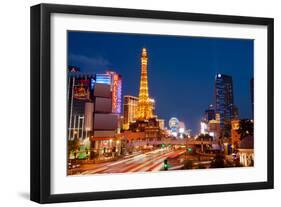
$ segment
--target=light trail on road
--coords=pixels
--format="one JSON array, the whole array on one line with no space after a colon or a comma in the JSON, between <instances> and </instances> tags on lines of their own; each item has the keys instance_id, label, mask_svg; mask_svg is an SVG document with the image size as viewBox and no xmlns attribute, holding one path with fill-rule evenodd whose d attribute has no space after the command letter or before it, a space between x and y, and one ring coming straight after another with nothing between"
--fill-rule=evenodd
<instances>
[{"instance_id":1,"label":"light trail on road","mask_svg":"<svg viewBox=\"0 0 281 207\"><path fill-rule=\"evenodd\" d=\"M166 149L158 149L156 150L137 155L126 159L115 161L97 164L93 164L89 166L85 169L83 169L83 165L80 170L80 174L84 175L89 174L113 173L117 173L136 172L160 171L163 167L163 161L168 158L171 157L171 158L175 158L183 154L183 150L174 151L170 151Z\"/></svg>"}]
</instances>

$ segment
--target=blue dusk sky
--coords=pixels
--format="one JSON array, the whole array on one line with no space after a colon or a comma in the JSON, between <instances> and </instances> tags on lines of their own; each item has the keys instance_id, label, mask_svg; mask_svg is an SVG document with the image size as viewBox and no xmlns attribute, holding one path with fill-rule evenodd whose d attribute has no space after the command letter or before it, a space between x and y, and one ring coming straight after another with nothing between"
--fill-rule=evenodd
<instances>
[{"instance_id":1,"label":"blue dusk sky","mask_svg":"<svg viewBox=\"0 0 281 207\"><path fill-rule=\"evenodd\" d=\"M244 39L210 38L179 36L157 35L133 34L68 31L68 65L78 66L82 72L93 73L103 73L107 70L115 71L122 75L123 87L122 91L123 95L129 95L138 96L140 76L140 63L141 51L143 47L147 48L148 54L148 77L149 93L150 97L155 99L156 103L156 113L159 118L165 119L165 125L168 126L168 120L172 117L176 117L185 123L186 127L192 129L192 133L197 133L200 128L200 121L209 105L214 103L214 88L215 74L220 73L232 76L234 91L234 104L239 108L239 118L251 118L250 80L253 76L253 54L254 40Z\"/></svg>"}]
</instances>

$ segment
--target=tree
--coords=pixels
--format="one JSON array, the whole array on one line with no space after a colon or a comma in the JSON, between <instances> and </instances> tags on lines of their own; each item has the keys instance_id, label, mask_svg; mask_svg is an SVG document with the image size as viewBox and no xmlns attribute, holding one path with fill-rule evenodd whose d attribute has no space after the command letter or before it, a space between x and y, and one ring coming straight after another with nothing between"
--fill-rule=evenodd
<instances>
[{"instance_id":1,"label":"tree","mask_svg":"<svg viewBox=\"0 0 281 207\"><path fill-rule=\"evenodd\" d=\"M229 138L231 135L231 124L227 122L228 123L225 123L222 129L221 134L221 138Z\"/></svg>"},{"instance_id":2,"label":"tree","mask_svg":"<svg viewBox=\"0 0 281 207\"><path fill-rule=\"evenodd\" d=\"M68 150L69 152L78 150L79 146L79 139L75 138L76 139L70 140L68 142Z\"/></svg>"},{"instance_id":3,"label":"tree","mask_svg":"<svg viewBox=\"0 0 281 207\"><path fill-rule=\"evenodd\" d=\"M248 119L242 119L244 120L240 120L239 125L238 132L239 136L240 134L241 140L247 136L253 136L254 129L253 128L253 121Z\"/></svg>"}]
</instances>

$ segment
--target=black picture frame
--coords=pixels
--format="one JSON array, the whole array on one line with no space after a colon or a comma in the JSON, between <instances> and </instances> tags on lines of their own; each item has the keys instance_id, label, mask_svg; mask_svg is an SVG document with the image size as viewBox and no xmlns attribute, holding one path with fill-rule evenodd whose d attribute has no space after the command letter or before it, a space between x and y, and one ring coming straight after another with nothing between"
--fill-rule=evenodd
<instances>
[{"instance_id":1,"label":"black picture frame","mask_svg":"<svg viewBox=\"0 0 281 207\"><path fill-rule=\"evenodd\" d=\"M30 155L31 159L30 190L30 200L41 203L81 201L111 199L129 198L153 196L160 196L186 194L249 190L262 189L272 189L274 186L274 149L273 145L274 127L274 100L274 75L273 67L274 37L274 20L270 18L218 15L174 12L130 9L110 8L81 6L46 4L40 4L31 7L31 35L30 39L31 43L31 133L31 150ZM268 129L267 140L267 181L263 182L256 182L232 184L207 185L201 186L160 188L98 192L92 192L68 194L50 194L50 171L51 167L50 158L50 148L51 113L50 106L51 95L50 46L50 34L51 30L50 16L54 13L59 13L124 17L144 18L187 21L201 22L242 24L253 25L262 25L267 26L267 60L268 58L267 71L268 78L267 81L267 102L268 106L267 111L268 115L267 124Z\"/></svg>"}]
</instances>

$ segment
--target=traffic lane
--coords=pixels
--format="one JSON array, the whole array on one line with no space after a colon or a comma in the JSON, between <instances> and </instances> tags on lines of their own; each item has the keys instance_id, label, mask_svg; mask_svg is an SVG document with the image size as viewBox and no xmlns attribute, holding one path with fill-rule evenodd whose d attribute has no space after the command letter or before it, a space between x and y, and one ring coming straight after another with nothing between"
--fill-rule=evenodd
<instances>
[{"instance_id":1,"label":"traffic lane","mask_svg":"<svg viewBox=\"0 0 281 207\"><path fill-rule=\"evenodd\" d=\"M94 166L93 165L91 169L81 170L84 171L80 174L89 174L110 173L115 173L136 172L156 171L160 171L162 169L163 163L164 160L170 157L175 157L182 153L182 149L181 151L169 151L164 149L158 150L160 149L138 155L128 159L122 160L117 161L109 163L103 163L98 165L100 166Z\"/></svg>"}]
</instances>

